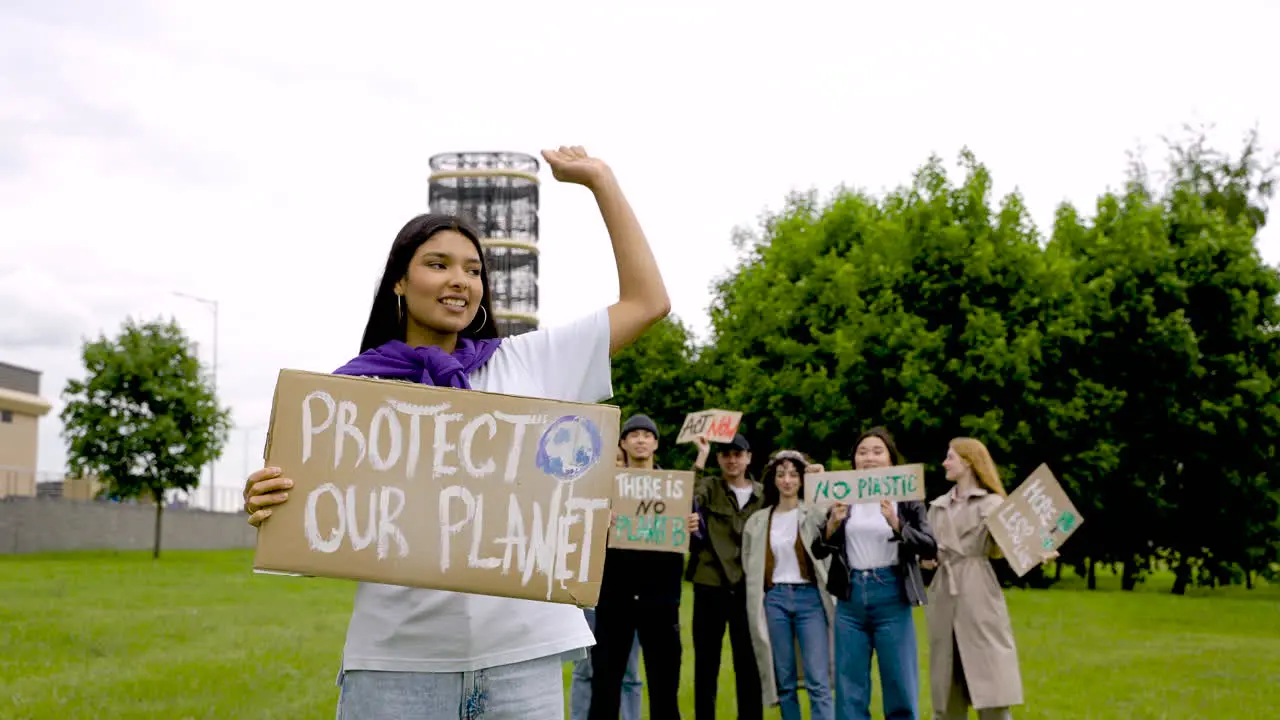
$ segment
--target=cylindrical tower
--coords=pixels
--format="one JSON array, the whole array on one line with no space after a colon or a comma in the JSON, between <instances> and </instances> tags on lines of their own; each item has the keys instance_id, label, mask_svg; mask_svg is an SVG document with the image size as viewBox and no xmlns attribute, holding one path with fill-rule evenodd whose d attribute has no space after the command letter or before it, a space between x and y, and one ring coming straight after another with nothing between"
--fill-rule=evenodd
<instances>
[{"instance_id":1,"label":"cylindrical tower","mask_svg":"<svg viewBox=\"0 0 1280 720\"><path fill-rule=\"evenodd\" d=\"M479 225L491 289L491 304L500 334L508 337L538 328L538 255L539 161L535 156L511 152L457 152L433 155L429 161L431 169L428 203L431 212L467 216Z\"/></svg>"}]
</instances>

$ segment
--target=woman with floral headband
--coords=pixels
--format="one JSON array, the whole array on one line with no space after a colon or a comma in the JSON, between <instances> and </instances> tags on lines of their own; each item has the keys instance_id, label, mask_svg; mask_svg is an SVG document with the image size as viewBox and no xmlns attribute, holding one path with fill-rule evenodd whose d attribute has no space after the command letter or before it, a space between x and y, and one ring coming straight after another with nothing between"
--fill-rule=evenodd
<instances>
[{"instance_id":1,"label":"woman with floral headband","mask_svg":"<svg viewBox=\"0 0 1280 720\"><path fill-rule=\"evenodd\" d=\"M810 548L816 538L819 523L809 521L813 508L803 502L806 468L815 468L796 450L777 451L766 467L763 478L763 507L747 520L743 533L742 561L746 577L747 614L761 682L763 705L779 705L783 720L799 720L802 716L797 693L799 664L803 667L811 720L833 720L833 707L831 691L831 621L834 611L833 600L825 590L829 561L815 558ZM800 663L796 657L797 643L800 651Z\"/></svg>"}]
</instances>

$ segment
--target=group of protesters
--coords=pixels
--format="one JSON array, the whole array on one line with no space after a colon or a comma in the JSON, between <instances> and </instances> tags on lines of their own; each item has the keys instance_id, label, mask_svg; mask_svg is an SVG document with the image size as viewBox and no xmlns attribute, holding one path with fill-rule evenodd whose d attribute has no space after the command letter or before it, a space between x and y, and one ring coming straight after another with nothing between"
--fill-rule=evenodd
<instances>
[{"instance_id":1,"label":"group of protesters","mask_svg":"<svg viewBox=\"0 0 1280 720\"><path fill-rule=\"evenodd\" d=\"M930 689L935 718L966 718L972 706L982 719L1012 718L1011 707L1023 703L1020 669L1007 607L991 563L1000 553L984 523L1006 495L988 448L973 438L957 438L949 444L942 465L953 488L927 505L920 501L820 505L805 503L805 478L825 470L802 452L783 448L770 455L760 480L750 477L751 446L742 434L714 447L716 470L706 468L713 445L697 438L692 542L686 566L679 553L609 548L598 606L589 611L597 639L589 657L575 662L569 702L572 720L631 720L640 718L642 688L647 685L650 719L680 718L677 702L682 650L679 623L681 576L692 584L695 718L715 718L724 636L728 629L736 688L737 718L760 719L766 706L779 706L783 720L802 718L798 694L801 670L812 720L870 718L872 657L878 662L885 718L917 719L920 680L914 607L925 607L930 657ZM637 413L621 426L617 462L620 467L653 469L661 435L652 418ZM854 469L867 471L906 463L888 429L876 426L851 442ZM928 589L924 581L924 570L935 571Z\"/></svg>"},{"instance_id":2,"label":"group of protesters","mask_svg":"<svg viewBox=\"0 0 1280 720\"><path fill-rule=\"evenodd\" d=\"M797 451L775 451L758 481L750 476L751 446L741 435L715 448L715 469L707 470L711 444L699 442L688 562L681 553L608 549L598 604L588 612L567 604L360 581L337 673L339 720L407 720L411 718L538 720L564 717L563 662L575 662L570 698L572 716L607 720L639 717L639 658L644 657L650 718L676 718L682 648L679 610L686 580L692 585L695 706L697 720L714 718L725 628L731 641L739 718L757 720L766 705L779 704L784 718L799 718L797 665L802 666L812 719L869 718L871 659L878 658L887 718L916 718L919 679L913 607L927 605L932 696L936 717L964 717L971 705L985 718L1005 717L1021 699L1021 680L1007 609L988 558L996 549L983 522L1005 495L985 447L968 438L952 442L943 465L955 488L926 507L921 501L813 507L803 502L805 477L824 470ZM563 146L542 153L557 180L586 187L593 195L613 246L619 298L566 324L500 338L493 312L481 229L464 217L426 213L408 220L392 243L356 356L333 374L576 403L601 403L613 396L611 359L671 311L669 298L652 250L611 168L578 146ZM243 493L249 524L260 527L295 488L294 468L264 467L247 477ZM622 425L617 460L628 467L651 467L661 434L652 420L637 414ZM891 467L903 462L889 432L876 428L851 443L855 468ZM927 592L921 568L937 569Z\"/></svg>"}]
</instances>

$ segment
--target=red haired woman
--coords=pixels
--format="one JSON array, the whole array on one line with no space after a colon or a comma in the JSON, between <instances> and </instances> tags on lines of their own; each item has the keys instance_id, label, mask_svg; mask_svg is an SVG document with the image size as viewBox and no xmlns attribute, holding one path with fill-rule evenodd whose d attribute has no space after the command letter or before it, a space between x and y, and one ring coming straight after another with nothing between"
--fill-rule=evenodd
<instances>
[{"instance_id":1,"label":"red haired woman","mask_svg":"<svg viewBox=\"0 0 1280 720\"><path fill-rule=\"evenodd\" d=\"M1005 501L1006 493L991 455L982 443L972 438L952 439L943 466L947 479L955 483L951 491L929 503L928 520L937 542L937 572L929 587L926 611L930 652L930 687L935 720L967 719L970 705L978 710L980 720L1001 720L1012 718L1011 707L1024 702L1017 651L1005 598L989 559L1001 555L984 521ZM926 568L934 566L932 561L924 562Z\"/></svg>"}]
</instances>

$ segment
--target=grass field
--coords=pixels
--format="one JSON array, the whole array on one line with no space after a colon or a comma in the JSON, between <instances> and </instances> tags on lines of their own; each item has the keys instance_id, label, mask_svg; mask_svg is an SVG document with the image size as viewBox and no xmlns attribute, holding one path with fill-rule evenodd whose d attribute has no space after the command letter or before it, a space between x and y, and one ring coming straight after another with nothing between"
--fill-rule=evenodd
<instances>
[{"instance_id":1,"label":"grass field","mask_svg":"<svg viewBox=\"0 0 1280 720\"><path fill-rule=\"evenodd\" d=\"M0 556L0 718L113 718L289 718L333 718L337 694L334 679L355 584L345 582L252 575L250 552L170 552L154 563L146 553ZM1157 577L1136 593L1120 593L1113 578L1103 576L1099 592L1082 591L1074 578L1051 591L1009 591L1009 598L1021 654L1027 704L1016 713L1021 718L1083 719L1250 718L1269 716L1280 704L1280 587L1194 591L1187 598L1167 595L1170 579ZM681 704L687 718L693 718L692 652L688 639L689 597L683 607L686 637ZM732 667L726 652L720 695L721 718L734 718ZM923 615L917 617L923 676L927 677ZM922 689L922 717L929 717L927 682Z\"/></svg>"}]
</instances>

